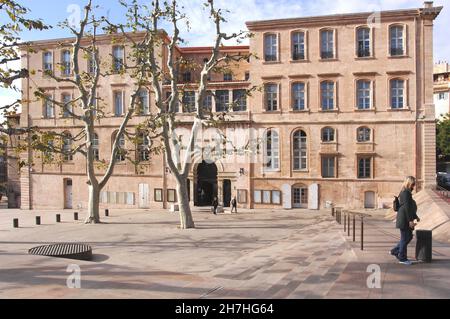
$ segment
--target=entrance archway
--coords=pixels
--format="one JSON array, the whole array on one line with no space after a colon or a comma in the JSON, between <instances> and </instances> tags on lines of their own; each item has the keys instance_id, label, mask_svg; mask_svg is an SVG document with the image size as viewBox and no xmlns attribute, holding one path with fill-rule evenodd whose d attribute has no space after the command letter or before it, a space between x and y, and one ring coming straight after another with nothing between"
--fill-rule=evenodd
<instances>
[{"instance_id":1,"label":"entrance archway","mask_svg":"<svg viewBox=\"0 0 450 319\"><path fill-rule=\"evenodd\" d=\"M195 199L195 206L211 206L214 198L218 196L218 170L216 164L213 163L209 164L204 161L197 166L197 181Z\"/></svg>"}]
</instances>

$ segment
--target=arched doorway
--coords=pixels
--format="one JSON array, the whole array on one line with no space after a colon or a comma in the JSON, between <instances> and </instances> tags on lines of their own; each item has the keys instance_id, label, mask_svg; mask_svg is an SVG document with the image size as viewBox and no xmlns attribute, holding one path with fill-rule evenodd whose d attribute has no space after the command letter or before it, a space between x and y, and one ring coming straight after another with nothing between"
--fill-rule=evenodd
<instances>
[{"instance_id":1,"label":"arched doorway","mask_svg":"<svg viewBox=\"0 0 450 319\"><path fill-rule=\"evenodd\" d=\"M195 206L211 206L214 198L218 193L218 171L217 166L213 163L209 164L204 161L197 166L197 181L195 199Z\"/></svg>"}]
</instances>

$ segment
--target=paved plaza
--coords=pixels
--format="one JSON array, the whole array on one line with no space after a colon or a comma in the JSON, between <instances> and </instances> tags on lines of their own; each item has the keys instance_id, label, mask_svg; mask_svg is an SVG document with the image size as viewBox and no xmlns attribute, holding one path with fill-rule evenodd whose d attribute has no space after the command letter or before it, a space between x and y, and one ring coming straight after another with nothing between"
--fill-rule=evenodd
<instances>
[{"instance_id":1,"label":"paved plaza","mask_svg":"<svg viewBox=\"0 0 450 319\"><path fill-rule=\"evenodd\" d=\"M432 264L399 265L387 252L398 239L394 224L384 218L385 212L372 212L373 217L365 222L365 251L360 250L358 222L355 244L332 217L330 211L280 210L241 211L237 214L212 215L206 209L193 212L197 230L178 230L178 215L162 211L111 211L111 217L103 217L103 225L83 225L82 221L75 222L71 211L62 212L62 224L55 224L55 212L41 212L43 226L34 225L36 213L2 210L0 214L0 298L240 298L450 298L450 245L434 243ZM79 242L91 244L95 259L90 262L27 255L27 250L35 246L61 242ZM68 277L67 266L77 264L81 270L81 289L69 289L66 283ZM381 267L381 288L368 288L367 279L371 274L366 271L373 263ZM11 220L17 216L20 220L20 229L13 229ZM414 241L409 250L410 258L414 257Z\"/></svg>"}]
</instances>

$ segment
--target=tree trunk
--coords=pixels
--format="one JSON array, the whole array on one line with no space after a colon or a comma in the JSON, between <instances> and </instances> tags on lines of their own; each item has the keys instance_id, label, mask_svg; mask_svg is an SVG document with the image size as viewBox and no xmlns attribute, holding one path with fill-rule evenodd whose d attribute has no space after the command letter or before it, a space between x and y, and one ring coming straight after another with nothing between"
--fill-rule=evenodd
<instances>
[{"instance_id":1,"label":"tree trunk","mask_svg":"<svg viewBox=\"0 0 450 319\"><path fill-rule=\"evenodd\" d=\"M177 195L179 207L180 221L180 229L190 229L195 228L195 225L192 216L186 184L186 179L182 179L181 183L177 182Z\"/></svg>"},{"instance_id":2,"label":"tree trunk","mask_svg":"<svg viewBox=\"0 0 450 319\"><path fill-rule=\"evenodd\" d=\"M96 224L100 223L99 205L100 201L100 189L98 185L94 186L93 185L89 185L89 194L88 211L88 215L85 222L87 224Z\"/></svg>"}]
</instances>

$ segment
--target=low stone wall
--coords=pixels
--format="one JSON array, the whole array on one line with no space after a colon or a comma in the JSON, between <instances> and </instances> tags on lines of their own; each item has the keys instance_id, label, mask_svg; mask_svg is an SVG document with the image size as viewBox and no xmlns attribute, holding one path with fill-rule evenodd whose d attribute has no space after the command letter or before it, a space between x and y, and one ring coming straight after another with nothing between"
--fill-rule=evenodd
<instances>
[{"instance_id":1,"label":"low stone wall","mask_svg":"<svg viewBox=\"0 0 450 319\"><path fill-rule=\"evenodd\" d=\"M450 205L443 200L432 190L427 189L413 195L418 207L418 215L421 220L416 229L419 230L433 230L433 239L442 242L450 242ZM396 213L392 211L386 214L386 218L393 220L396 218Z\"/></svg>"}]
</instances>

